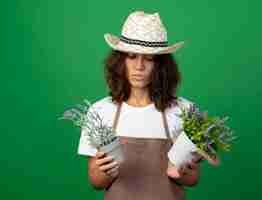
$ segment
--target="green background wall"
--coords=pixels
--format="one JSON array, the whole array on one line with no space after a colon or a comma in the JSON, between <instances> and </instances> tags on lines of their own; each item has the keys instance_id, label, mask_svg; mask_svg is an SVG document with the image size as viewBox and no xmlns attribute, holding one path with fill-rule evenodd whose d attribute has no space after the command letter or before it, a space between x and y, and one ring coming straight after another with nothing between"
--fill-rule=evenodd
<instances>
[{"instance_id":1,"label":"green background wall","mask_svg":"<svg viewBox=\"0 0 262 200\"><path fill-rule=\"evenodd\" d=\"M119 36L122 24L129 13L135 10L144 10L148 12L159 12L168 31L170 43L186 39L187 45L176 53L183 79L178 95L183 96L199 104L201 109L208 110L211 115L230 116L229 124L239 137L230 153L222 155L222 164L219 168L212 167L205 162L201 167L201 180L196 187L187 189L188 199L238 199L257 198L261 196L262 179L261 141L262 137L261 108L262 97L261 80L262 71L261 50L261 3L257 1L240 0L236 1L221 0L183 1L148 1L144 0L134 1L42 0L7 0L1 2L1 79L1 126L0 191L1 199L15 200L78 199L103 199L103 192L93 190L88 181L87 174L87 159L83 156L76 155L80 133L70 122L56 120L64 110L81 102L85 98L94 101L108 94L103 75L103 60L109 50L103 38L103 33L110 32Z\"/></svg>"}]
</instances>

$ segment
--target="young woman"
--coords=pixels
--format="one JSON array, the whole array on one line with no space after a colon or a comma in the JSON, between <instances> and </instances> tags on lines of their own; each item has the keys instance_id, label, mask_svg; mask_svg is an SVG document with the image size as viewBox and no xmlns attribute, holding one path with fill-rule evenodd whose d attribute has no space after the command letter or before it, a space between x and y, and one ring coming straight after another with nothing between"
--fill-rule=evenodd
<instances>
[{"instance_id":1,"label":"young woman","mask_svg":"<svg viewBox=\"0 0 262 200\"><path fill-rule=\"evenodd\" d=\"M181 110L177 105L177 100L182 101L186 105L193 103L185 98L176 96L177 87L181 80L177 64L171 53L175 51L182 46L183 41L170 46L167 45L166 32L158 14L147 14L142 11L137 11L129 15L123 27L121 37L119 38L110 34L105 34L106 41L113 49L105 61L105 76L110 92L108 96L95 102L92 106L101 116L105 123L113 127L120 139L125 159L123 163L118 163L111 157L102 152L98 151L89 144L82 133L77 153L89 156L88 161L88 173L91 184L97 189L105 189L105 200L137 200L157 200L162 199L169 200L174 199L185 200L185 195L184 186L193 186L197 184L200 172L199 167L198 160L194 160L186 165L179 171L168 170L168 159L167 154L172 145L172 137L176 136L175 129L181 127L182 123L181 119L175 114Z\"/></svg>"}]
</instances>

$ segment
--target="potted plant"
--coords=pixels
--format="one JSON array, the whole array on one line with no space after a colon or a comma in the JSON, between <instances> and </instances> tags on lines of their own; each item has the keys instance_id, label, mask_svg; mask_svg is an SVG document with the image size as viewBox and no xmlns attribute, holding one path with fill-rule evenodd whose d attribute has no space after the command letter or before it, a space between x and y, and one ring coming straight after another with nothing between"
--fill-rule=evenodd
<instances>
[{"instance_id":1,"label":"potted plant","mask_svg":"<svg viewBox=\"0 0 262 200\"><path fill-rule=\"evenodd\" d=\"M221 150L226 151L230 151L231 147L231 142L237 138L233 136L233 131L224 123L228 120L227 116L223 118L215 117L210 117L207 112L200 112L194 103L190 104L189 107L178 101L178 105L181 109L182 113L178 115L182 120L182 126L181 130L176 130L178 135L177 138L174 138L174 142L171 148L168 153L169 163L169 168L174 167L178 170L183 165L188 162L192 160L194 156L198 156L208 160L209 163L213 165L219 165L218 151Z\"/></svg>"},{"instance_id":2,"label":"potted plant","mask_svg":"<svg viewBox=\"0 0 262 200\"><path fill-rule=\"evenodd\" d=\"M72 121L75 126L81 127L82 131L84 128L83 134L85 134L91 145L97 149L102 151L113 157L116 161L121 162L123 161L123 156L119 139L116 135L115 131L112 127L105 124L103 120L99 114L96 110L92 108L91 104L88 100L84 99L84 105L78 104L76 107L78 108L72 108L64 112L62 117L59 117L59 120L64 119Z\"/></svg>"}]
</instances>

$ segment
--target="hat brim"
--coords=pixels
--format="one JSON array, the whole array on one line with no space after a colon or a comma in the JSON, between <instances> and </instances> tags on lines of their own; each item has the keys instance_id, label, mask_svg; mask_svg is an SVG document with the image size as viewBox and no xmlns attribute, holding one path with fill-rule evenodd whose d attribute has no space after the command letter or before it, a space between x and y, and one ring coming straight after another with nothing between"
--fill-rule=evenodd
<instances>
[{"instance_id":1,"label":"hat brim","mask_svg":"<svg viewBox=\"0 0 262 200\"><path fill-rule=\"evenodd\" d=\"M174 44L170 46L166 47L147 47L139 45L133 44L129 44L121 41L120 38L111 34L108 33L104 35L105 40L109 46L115 50L126 52L138 53L145 54L164 54L173 53L175 52L184 45L184 41L181 41Z\"/></svg>"}]
</instances>

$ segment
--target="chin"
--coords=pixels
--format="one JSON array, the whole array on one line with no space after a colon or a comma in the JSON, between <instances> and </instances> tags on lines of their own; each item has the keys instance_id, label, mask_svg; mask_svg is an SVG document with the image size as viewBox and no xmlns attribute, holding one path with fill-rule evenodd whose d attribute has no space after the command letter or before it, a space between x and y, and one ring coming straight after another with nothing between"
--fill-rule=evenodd
<instances>
[{"instance_id":1,"label":"chin","mask_svg":"<svg viewBox=\"0 0 262 200\"><path fill-rule=\"evenodd\" d=\"M130 81L130 86L133 88L142 89L147 87L148 85L148 83L144 81L137 81L133 80L135 81Z\"/></svg>"},{"instance_id":2,"label":"chin","mask_svg":"<svg viewBox=\"0 0 262 200\"><path fill-rule=\"evenodd\" d=\"M144 84L131 84L131 87L134 88L138 89L142 89L146 88L146 85Z\"/></svg>"}]
</instances>

